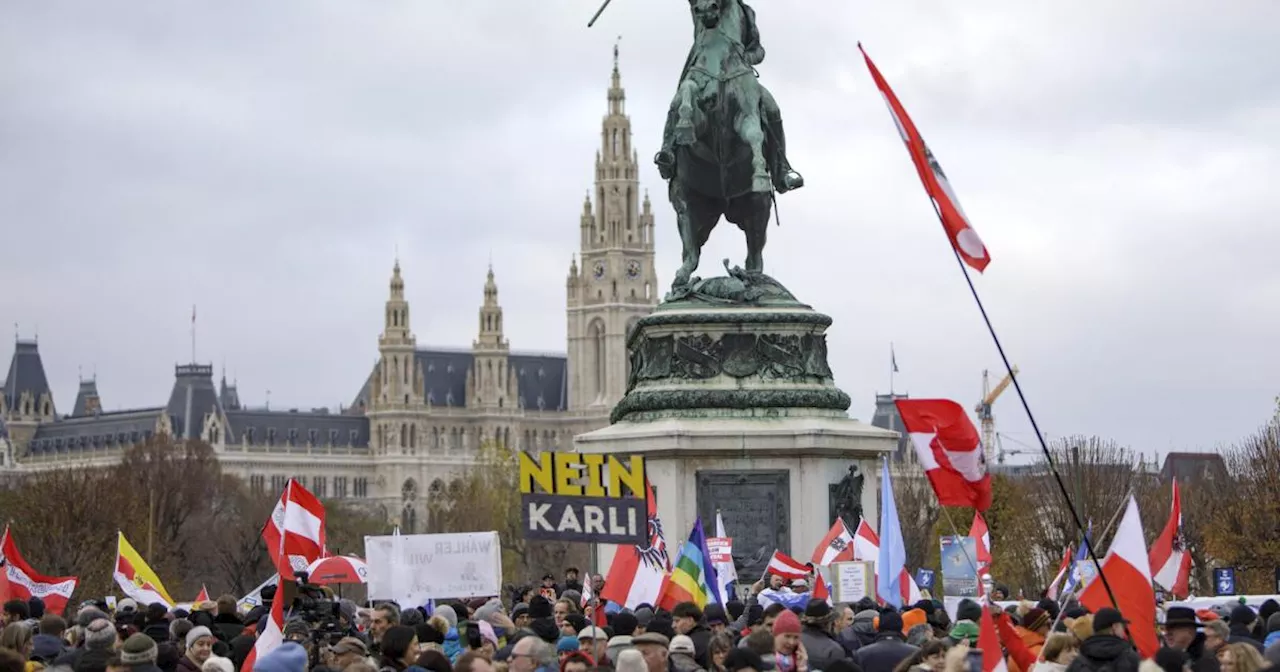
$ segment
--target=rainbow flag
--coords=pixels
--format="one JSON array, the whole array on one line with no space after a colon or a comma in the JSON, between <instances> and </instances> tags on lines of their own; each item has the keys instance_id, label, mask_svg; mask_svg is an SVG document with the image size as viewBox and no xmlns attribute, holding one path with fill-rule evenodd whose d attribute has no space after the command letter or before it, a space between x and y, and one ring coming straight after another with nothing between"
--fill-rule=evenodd
<instances>
[{"instance_id":1,"label":"rainbow flag","mask_svg":"<svg viewBox=\"0 0 1280 672\"><path fill-rule=\"evenodd\" d=\"M682 547L672 572L664 582L656 603L660 608L670 611L678 604L684 602L692 602L702 609L709 603L719 603L719 594L712 586L717 585L718 579L707 547L705 534L699 517L695 523L688 540Z\"/></svg>"}]
</instances>

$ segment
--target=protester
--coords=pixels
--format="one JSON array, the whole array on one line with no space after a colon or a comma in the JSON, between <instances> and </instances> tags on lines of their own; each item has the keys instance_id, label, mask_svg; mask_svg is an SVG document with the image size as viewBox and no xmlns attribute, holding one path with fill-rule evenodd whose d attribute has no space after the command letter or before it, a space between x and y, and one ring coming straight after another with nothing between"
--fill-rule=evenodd
<instances>
[{"instance_id":1,"label":"protester","mask_svg":"<svg viewBox=\"0 0 1280 672\"><path fill-rule=\"evenodd\" d=\"M906 643L902 631L903 623L901 615L894 611L886 610L879 615L875 640L871 645L860 648L856 655L856 661L863 672L892 672L900 662L916 653L920 649Z\"/></svg>"},{"instance_id":2,"label":"protester","mask_svg":"<svg viewBox=\"0 0 1280 672\"><path fill-rule=\"evenodd\" d=\"M1078 656L1068 665L1068 672L1137 672L1141 659L1128 641L1125 626L1130 623L1118 610L1111 608L1104 608L1097 611L1092 618L1093 634L1082 642Z\"/></svg>"}]
</instances>

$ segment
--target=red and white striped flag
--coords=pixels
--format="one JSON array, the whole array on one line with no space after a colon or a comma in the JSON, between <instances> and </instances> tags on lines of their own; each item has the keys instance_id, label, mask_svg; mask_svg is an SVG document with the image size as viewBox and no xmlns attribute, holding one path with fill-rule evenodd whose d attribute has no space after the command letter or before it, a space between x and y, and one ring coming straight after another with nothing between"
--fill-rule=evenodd
<instances>
[{"instance_id":1,"label":"red and white striped flag","mask_svg":"<svg viewBox=\"0 0 1280 672\"><path fill-rule=\"evenodd\" d=\"M978 577L978 596L984 595L984 589L982 577L990 572L990 568L992 561L989 530L982 515L976 511L969 535L975 539L977 569Z\"/></svg>"},{"instance_id":2,"label":"red and white striped flag","mask_svg":"<svg viewBox=\"0 0 1280 672\"><path fill-rule=\"evenodd\" d=\"M827 566L834 562L854 560L854 540L843 520L838 517L831 528L814 550L811 561L814 565Z\"/></svg>"},{"instance_id":3,"label":"red and white striped flag","mask_svg":"<svg viewBox=\"0 0 1280 672\"><path fill-rule=\"evenodd\" d=\"M1070 545L1064 548L1064 553L1057 573L1045 592L1045 596L1050 599L1057 599L1063 583L1067 577L1070 571L1072 557L1072 553Z\"/></svg>"},{"instance_id":4,"label":"red and white striped flag","mask_svg":"<svg viewBox=\"0 0 1280 672\"><path fill-rule=\"evenodd\" d=\"M924 187L932 201L953 249L960 255L964 262L981 273L992 259L982 240L970 224L942 168L894 93L860 44L860 49L875 83L885 100L897 128L907 148Z\"/></svg>"},{"instance_id":5,"label":"red and white striped flag","mask_svg":"<svg viewBox=\"0 0 1280 672\"><path fill-rule=\"evenodd\" d=\"M1005 672L1007 668L998 633L992 616L988 607L983 606L977 648L982 651L983 672Z\"/></svg>"},{"instance_id":6,"label":"red and white striped flag","mask_svg":"<svg viewBox=\"0 0 1280 672\"><path fill-rule=\"evenodd\" d=\"M945 399L900 399L895 401L905 428L941 506L971 507L981 512L991 507L991 482L978 433L962 407L956 402Z\"/></svg>"},{"instance_id":7,"label":"red and white striped flag","mask_svg":"<svg viewBox=\"0 0 1280 672\"><path fill-rule=\"evenodd\" d=\"M1081 605L1094 612L1101 608L1115 606L1128 620L1127 632L1143 658L1153 657L1159 648L1159 641L1155 622L1156 602L1148 558L1144 546L1144 534L1136 501L1131 494L1124 514L1113 537L1111 546L1101 563L1100 574L1092 579L1080 594L1079 601ZM1107 592L1107 585L1112 589L1112 595ZM1106 577L1107 583L1103 583L1102 576Z\"/></svg>"},{"instance_id":8,"label":"red and white striped flag","mask_svg":"<svg viewBox=\"0 0 1280 672\"><path fill-rule=\"evenodd\" d=\"M26 561L19 551L7 526L0 542L0 576L0 588L7 590L7 599L19 599L26 601L33 597L38 597L42 599L49 613L62 613L78 584L78 577L50 577L37 573Z\"/></svg>"},{"instance_id":9,"label":"red and white striped flag","mask_svg":"<svg viewBox=\"0 0 1280 672\"><path fill-rule=\"evenodd\" d=\"M876 562L879 555L879 536L871 527L865 519L861 519L857 530L854 536L854 560ZM902 604L907 605L913 604L921 600L923 595L913 575L904 568L901 572L899 582L901 589Z\"/></svg>"},{"instance_id":10,"label":"red and white striped flag","mask_svg":"<svg viewBox=\"0 0 1280 672\"><path fill-rule=\"evenodd\" d=\"M263 527L262 536L268 552L283 580L295 579L295 564L304 568L324 555L325 539L325 509L320 500L294 479L290 479L270 518Z\"/></svg>"},{"instance_id":11,"label":"red and white striped flag","mask_svg":"<svg viewBox=\"0 0 1280 672\"><path fill-rule=\"evenodd\" d=\"M768 563L766 573L780 576L790 581L799 579L807 580L811 572L811 568L807 565L796 560L776 550Z\"/></svg>"},{"instance_id":12,"label":"red and white striped flag","mask_svg":"<svg viewBox=\"0 0 1280 672\"><path fill-rule=\"evenodd\" d=\"M1170 591L1177 599L1185 599L1189 593L1189 574L1192 562L1191 554L1186 550L1183 532L1179 488L1176 478L1172 481L1172 505L1170 517L1160 535L1154 541L1149 552L1149 561L1154 582Z\"/></svg>"},{"instance_id":13,"label":"red and white striped flag","mask_svg":"<svg viewBox=\"0 0 1280 672\"><path fill-rule=\"evenodd\" d=\"M252 671L255 661L264 656L282 644L284 640L283 633L284 617L283 619L284 600L281 593L273 602L271 610L263 631L258 637L252 649L240 669Z\"/></svg>"}]
</instances>

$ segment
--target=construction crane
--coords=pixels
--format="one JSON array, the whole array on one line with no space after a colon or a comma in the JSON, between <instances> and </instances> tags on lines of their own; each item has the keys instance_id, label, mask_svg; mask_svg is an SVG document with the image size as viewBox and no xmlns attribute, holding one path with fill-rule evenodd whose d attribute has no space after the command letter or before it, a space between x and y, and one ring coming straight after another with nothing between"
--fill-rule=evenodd
<instances>
[{"instance_id":1,"label":"construction crane","mask_svg":"<svg viewBox=\"0 0 1280 672\"><path fill-rule=\"evenodd\" d=\"M996 384L994 388L990 387L990 380L989 371L983 370L983 398L976 406L975 411L981 423L982 441L983 450L989 462L995 449L995 428L992 410L993 404L1012 382L1012 377L1018 373L1019 369L1016 365L1012 367L1012 373L1005 376ZM1001 454L999 462L1004 460Z\"/></svg>"}]
</instances>

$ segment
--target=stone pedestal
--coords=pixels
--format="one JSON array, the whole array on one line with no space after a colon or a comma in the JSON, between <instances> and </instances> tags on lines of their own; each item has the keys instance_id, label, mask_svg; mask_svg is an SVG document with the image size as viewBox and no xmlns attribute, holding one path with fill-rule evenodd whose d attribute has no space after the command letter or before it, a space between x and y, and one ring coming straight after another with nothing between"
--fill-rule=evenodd
<instances>
[{"instance_id":1,"label":"stone pedestal","mask_svg":"<svg viewBox=\"0 0 1280 672\"><path fill-rule=\"evenodd\" d=\"M874 522L878 517L878 458L895 450L898 434L848 418L849 397L836 387L828 364L825 332L832 319L795 300L782 286L766 276L738 274L701 282L690 295L660 305L656 312L640 320L628 338L630 369L627 394L613 410L613 425L574 438L578 452L640 454L645 457L667 543L674 553L698 516L710 537L714 534L715 512L720 509L728 534L734 538L734 556L743 582L758 579L775 548L805 562L839 514L854 528L860 515ZM596 571L607 571L615 547L600 546Z\"/></svg>"}]
</instances>

